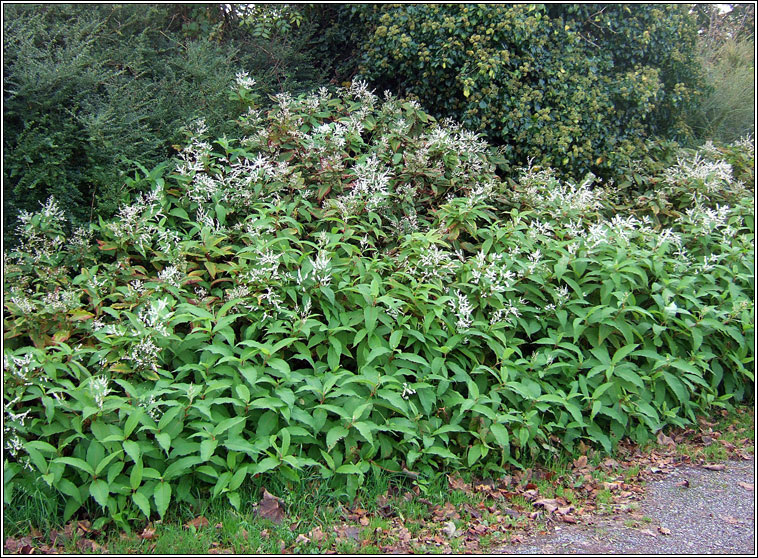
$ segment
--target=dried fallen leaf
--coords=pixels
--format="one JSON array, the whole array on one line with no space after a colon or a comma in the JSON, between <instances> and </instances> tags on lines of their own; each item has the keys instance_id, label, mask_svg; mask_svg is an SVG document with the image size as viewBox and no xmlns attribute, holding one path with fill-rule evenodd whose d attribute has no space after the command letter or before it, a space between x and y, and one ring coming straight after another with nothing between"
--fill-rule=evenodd
<instances>
[{"instance_id":1,"label":"dried fallen leaf","mask_svg":"<svg viewBox=\"0 0 758 558\"><path fill-rule=\"evenodd\" d=\"M533 502L533 506L540 506L544 508L548 513L551 513L559 508L559 502L555 499L540 499Z\"/></svg>"},{"instance_id":2,"label":"dried fallen leaf","mask_svg":"<svg viewBox=\"0 0 758 558\"><path fill-rule=\"evenodd\" d=\"M738 482L738 486L739 486L747 490L752 491L754 490L754 485L749 483L743 482Z\"/></svg>"},{"instance_id":3,"label":"dried fallen leaf","mask_svg":"<svg viewBox=\"0 0 758 558\"><path fill-rule=\"evenodd\" d=\"M272 521L279 524L284 518L285 514L281 499L272 495L263 487L263 496L258 505L257 512L259 516Z\"/></svg>"},{"instance_id":4,"label":"dried fallen leaf","mask_svg":"<svg viewBox=\"0 0 758 558\"><path fill-rule=\"evenodd\" d=\"M449 486L452 490L460 490L468 494L472 493L471 486L467 483L466 483L459 477L447 475Z\"/></svg>"},{"instance_id":5,"label":"dried fallen leaf","mask_svg":"<svg viewBox=\"0 0 758 558\"><path fill-rule=\"evenodd\" d=\"M588 460L586 455L582 455L573 462L574 468L581 469L581 468L585 468L587 466Z\"/></svg>"},{"instance_id":6,"label":"dried fallen leaf","mask_svg":"<svg viewBox=\"0 0 758 558\"><path fill-rule=\"evenodd\" d=\"M671 535L671 530L667 528L659 526L658 529L659 532L664 535Z\"/></svg>"},{"instance_id":7,"label":"dried fallen leaf","mask_svg":"<svg viewBox=\"0 0 758 558\"><path fill-rule=\"evenodd\" d=\"M305 535L301 533L297 537L295 541L295 544L305 544L310 543L311 539Z\"/></svg>"},{"instance_id":8,"label":"dried fallen leaf","mask_svg":"<svg viewBox=\"0 0 758 558\"><path fill-rule=\"evenodd\" d=\"M22 537L21 539L17 539L12 537L7 537L4 545L9 554L31 554L31 539L28 537ZM24 551L27 549L28 547L28 551Z\"/></svg>"},{"instance_id":9,"label":"dried fallen leaf","mask_svg":"<svg viewBox=\"0 0 758 558\"><path fill-rule=\"evenodd\" d=\"M738 525L742 523L741 521L729 515L719 515L719 518L728 523L732 525Z\"/></svg>"},{"instance_id":10,"label":"dried fallen leaf","mask_svg":"<svg viewBox=\"0 0 758 558\"><path fill-rule=\"evenodd\" d=\"M86 534L90 532L91 523L89 521L85 520L81 520L76 523L77 532L81 534Z\"/></svg>"},{"instance_id":11,"label":"dried fallen leaf","mask_svg":"<svg viewBox=\"0 0 758 558\"><path fill-rule=\"evenodd\" d=\"M212 548L207 552L210 554L234 554L234 550L227 548Z\"/></svg>"},{"instance_id":12,"label":"dried fallen leaf","mask_svg":"<svg viewBox=\"0 0 758 558\"><path fill-rule=\"evenodd\" d=\"M649 536L656 537L657 537L656 533L649 529L643 528L644 529L639 529L639 533L640 532Z\"/></svg>"},{"instance_id":13,"label":"dried fallen leaf","mask_svg":"<svg viewBox=\"0 0 758 558\"><path fill-rule=\"evenodd\" d=\"M726 469L726 468L725 464L720 463L718 464L704 464L702 467L709 470L717 471L721 471Z\"/></svg>"},{"instance_id":14,"label":"dried fallen leaf","mask_svg":"<svg viewBox=\"0 0 758 558\"><path fill-rule=\"evenodd\" d=\"M370 522L370 520L368 516L362 516L361 518L360 516L359 523L363 526L368 526Z\"/></svg>"},{"instance_id":15,"label":"dried fallen leaf","mask_svg":"<svg viewBox=\"0 0 758 558\"><path fill-rule=\"evenodd\" d=\"M145 540L151 540L156 537L155 536L156 532L155 528L151 525L149 524L150 525L146 526L142 533L141 533L137 536Z\"/></svg>"},{"instance_id":16,"label":"dried fallen leaf","mask_svg":"<svg viewBox=\"0 0 758 558\"><path fill-rule=\"evenodd\" d=\"M309 536L313 541L318 542L322 541L326 536L324 532L322 530L320 526L316 526L310 531Z\"/></svg>"},{"instance_id":17,"label":"dried fallen leaf","mask_svg":"<svg viewBox=\"0 0 758 558\"><path fill-rule=\"evenodd\" d=\"M97 553L101 554L104 549L101 545L90 539L79 539L76 543L77 548L83 552Z\"/></svg>"},{"instance_id":18,"label":"dried fallen leaf","mask_svg":"<svg viewBox=\"0 0 758 558\"><path fill-rule=\"evenodd\" d=\"M657 437L657 441L659 445L674 446L676 445L673 439L665 434L664 435L662 430L658 433Z\"/></svg>"},{"instance_id":19,"label":"dried fallen leaf","mask_svg":"<svg viewBox=\"0 0 758 558\"><path fill-rule=\"evenodd\" d=\"M348 539L358 542L360 539L360 530L358 527L350 525L344 525L344 524L339 527L335 526L334 530L337 534L337 542L348 540Z\"/></svg>"},{"instance_id":20,"label":"dried fallen leaf","mask_svg":"<svg viewBox=\"0 0 758 558\"><path fill-rule=\"evenodd\" d=\"M186 528L191 528L198 529L209 526L209 520L203 516L199 516L187 522L185 525Z\"/></svg>"},{"instance_id":21,"label":"dried fallen leaf","mask_svg":"<svg viewBox=\"0 0 758 558\"><path fill-rule=\"evenodd\" d=\"M456 531L456 527L454 523L451 521L447 521L444 525L442 529L443 533L449 538L451 538L455 535Z\"/></svg>"},{"instance_id":22,"label":"dried fallen leaf","mask_svg":"<svg viewBox=\"0 0 758 558\"><path fill-rule=\"evenodd\" d=\"M451 502L447 501L443 506L436 506L433 510L433 514L436 520L456 519L460 519L460 516L455 506Z\"/></svg>"}]
</instances>

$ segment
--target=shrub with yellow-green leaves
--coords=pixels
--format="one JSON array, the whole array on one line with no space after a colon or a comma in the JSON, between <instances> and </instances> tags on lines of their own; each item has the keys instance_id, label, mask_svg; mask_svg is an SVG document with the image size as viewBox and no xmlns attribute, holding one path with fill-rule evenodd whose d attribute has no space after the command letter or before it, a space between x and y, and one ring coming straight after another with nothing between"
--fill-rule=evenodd
<instances>
[{"instance_id":1,"label":"shrub with yellow-green leaves","mask_svg":"<svg viewBox=\"0 0 758 558\"><path fill-rule=\"evenodd\" d=\"M644 137L682 135L681 112L696 94L698 75L694 62L688 63L694 29L679 8L643 6L593 6L583 7L527 5L384 5L354 9L365 30L356 39L361 58L360 73L377 85L417 97L435 116L452 116L469 128L485 133L492 142L503 145L507 161L513 165L523 164L530 157L576 176L589 170L609 174L615 165L640 152Z\"/></svg>"}]
</instances>

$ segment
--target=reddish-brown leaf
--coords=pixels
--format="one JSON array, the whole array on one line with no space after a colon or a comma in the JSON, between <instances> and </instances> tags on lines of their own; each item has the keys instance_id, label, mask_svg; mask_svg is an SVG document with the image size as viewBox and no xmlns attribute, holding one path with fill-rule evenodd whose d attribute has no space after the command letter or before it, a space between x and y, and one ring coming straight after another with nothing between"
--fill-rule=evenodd
<instances>
[{"instance_id":1,"label":"reddish-brown leaf","mask_svg":"<svg viewBox=\"0 0 758 558\"><path fill-rule=\"evenodd\" d=\"M358 542L360 539L360 529L355 526L344 524L338 527L335 525L334 530L337 535L337 542L351 540Z\"/></svg>"},{"instance_id":2,"label":"reddish-brown leaf","mask_svg":"<svg viewBox=\"0 0 758 558\"><path fill-rule=\"evenodd\" d=\"M573 462L574 468L575 468L579 469L584 468L587 466L588 460L586 455L582 455Z\"/></svg>"},{"instance_id":3,"label":"reddish-brown leaf","mask_svg":"<svg viewBox=\"0 0 758 558\"><path fill-rule=\"evenodd\" d=\"M156 531L152 524L148 524L145 528L142 533L138 534L139 538L141 538L145 540L151 540L155 537Z\"/></svg>"},{"instance_id":4,"label":"reddish-brown leaf","mask_svg":"<svg viewBox=\"0 0 758 558\"><path fill-rule=\"evenodd\" d=\"M447 474L449 485L452 490L460 490L468 494L472 492L470 484L464 482L460 477L455 477Z\"/></svg>"},{"instance_id":5,"label":"reddish-brown leaf","mask_svg":"<svg viewBox=\"0 0 758 558\"><path fill-rule=\"evenodd\" d=\"M549 513L556 511L559 507L559 502L555 499L540 499L533 502L533 506L538 507L542 507Z\"/></svg>"},{"instance_id":6,"label":"reddish-brown leaf","mask_svg":"<svg viewBox=\"0 0 758 558\"><path fill-rule=\"evenodd\" d=\"M203 516L199 516L189 521L185 524L185 528L189 528L200 529L209 526L209 520Z\"/></svg>"},{"instance_id":7,"label":"reddish-brown leaf","mask_svg":"<svg viewBox=\"0 0 758 558\"><path fill-rule=\"evenodd\" d=\"M101 554L104 549L101 545L90 539L86 539L82 538L82 539L77 540L76 544L77 548L83 552L97 553Z\"/></svg>"},{"instance_id":8,"label":"reddish-brown leaf","mask_svg":"<svg viewBox=\"0 0 758 558\"><path fill-rule=\"evenodd\" d=\"M314 542L319 542L326 538L326 534L322 530L320 526L316 526L310 531L309 536Z\"/></svg>"},{"instance_id":9,"label":"reddish-brown leaf","mask_svg":"<svg viewBox=\"0 0 758 558\"><path fill-rule=\"evenodd\" d=\"M720 463L718 464L705 464L704 463L703 468L710 470L717 471L721 471L726 469L726 468L725 464Z\"/></svg>"},{"instance_id":10,"label":"reddish-brown leaf","mask_svg":"<svg viewBox=\"0 0 758 558\"><path fill-rule=\"evenodd\" d=\"M301 544L305 544L310 543L311 539L304 534L300 533L297 537L295 541L295 545Z\"/></svg>"},{"instance_id":11,"label":"reddish-brown leaf","mask_svg":"<svg viewBox=\"0 0 758 558\"><path fill-rule=\"evenodd\" d=\"M276 523L280 523L285 517L285 513L280 499L272 495L263 487L263 496L258 505L258 514L259 516L270 520Z\"/></svg>"},{"instance_id":12,"label":"reddish-brown leaf","mask_svg":"<svg viewBox=\"0 0 758 558\"><path fill-rule=\"evenodd\" d=\"M754 490L754 485L749 483L743 482L738 482L738 486L739 486L747 490L752 491Z\"/></svg>"},{"instance_id":13,"label":"reddish-brown leaf","mask_svg":"<svg viewBox=\"0 0 758 558\"><path fill-rule=\"evenodd\" d=\"M674 440L670 437L664 434L662 430L658 433L657 437L657 441L659 445L666 446L675 446L675 444Z\"/></svg>"}]
</instances>

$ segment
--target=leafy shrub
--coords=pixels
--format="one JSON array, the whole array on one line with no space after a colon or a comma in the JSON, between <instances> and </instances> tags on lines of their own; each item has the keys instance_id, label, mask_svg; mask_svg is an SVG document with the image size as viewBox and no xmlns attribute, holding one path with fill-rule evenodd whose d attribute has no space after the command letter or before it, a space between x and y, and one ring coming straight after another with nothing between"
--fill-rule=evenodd
<instances>
[{"instance_id":1,"label":"leafy shrub","mask_svg":"<svg viewBox=\"0 0 758 558\"><path fill-rule=\"evenodd\" d=\"M682 114L697 96L701 76L693 57L696 29L684 6L638 6L560 5L385 5L366 7L349 7L363 27L353 35L360 61L359 73L378 85L416 97L438 117L452 116L469 128L483 132L494 143L504 146L506 161L513 167L525 164L528 156L575 177L590 171L610 174L622 158L638 153L642 139L653 136L670 137L686 135ZM339 35L334 38L339 48L352 39Z\"/></svg>"},{"instance_id":2,"label":"leafy shrub","mask_svg":"<svg viewBox=\"0 0 758 558\"><path fill-rule=\"evenodd\" d=\"M209 142L198 124L171 173L160 167L144 178L154 186L116 216L65 241L61 212L52 200L37 214L22 214L21 248L6 258L5 337L5 501L22 479L40 479L67 497L65 517L96 503L119 525L165 513L171 503L220 496L239 507L238 489L251 475L275 475L292 480L316 473L342 497L352 497L371 468L401 471L405 467L427 478L441 468L466 467L494 475L530 455L545 459L584 439L609 451L622 435L645 441L665 425L691 423L697 412L750 397L753 379L753 208L749 198L736 189L717 150L706 152L719 174L700 176L685 163L665 174L680 215L669 212L659 226L644 203L618 214L609 189L559 181L549 169L526 168L510 187L494 174L497 156L479 137L449 122L440 124L412 102L378 97L356 82L348 90L320 91L295 99L283 93L266 115L252 109L240 120L246 136ZM240 79L239 98L249 99L248 81ZM694 199L678 195L694 187L701 194ZM734 205L719 205L724 194Z\"/></svg>"},{"instance_id":3,"label":"leafy shrub","mask_svg":"<svg viewBox=\"0 0 758 558\"><path fill-rule=\"evenodd\" d=\"M150 169L175 153L172 146L184 140L177 130L201 116L218 137L235 129L229 122L246 107L229 99L229 91L239 67L256 74L256 90L263 98L282 90L309 90L321 81L302 48L310 31L291 27L286 35L274 32L262 37L217 6L17 5L8 7L4 19L4 230L8 240L12 235L20 210L32 211L52 194L72 221L80 224L112 215L131 192L125 192L125 183L139 189L141 184L124 180L138 161Z\"/></svg>"}]
</instances>

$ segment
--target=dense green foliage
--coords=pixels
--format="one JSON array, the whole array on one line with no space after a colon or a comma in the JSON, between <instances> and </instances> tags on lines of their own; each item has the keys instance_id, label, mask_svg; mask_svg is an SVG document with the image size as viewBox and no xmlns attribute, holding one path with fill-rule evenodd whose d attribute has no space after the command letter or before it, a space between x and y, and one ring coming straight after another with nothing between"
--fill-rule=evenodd
<instances>
[{"instance_id":1,"label":"dense green foliage","mask_svg":"<svg viewBox=\"0 0 758 558\"><path fill-rule=\"evenodd\" d=\"M641 152L644 137L687 138L684 114L696 99L701 85L700 70L694 55L697 27L686 6L562 4L554 5L398 5L343 7L352 12L351 24L357 28L351 36L335 35L337 50L354 42L361 62L359 71L375 85L415 97L438 117L451 116L470 129L483 132L494 144L503 145L507 162L518 167L529 157L578 177L589 170L608 175L620 164Z\"/></svg>"},{"instance_id":2,"label":"dense green foliage","mask_svg":"<svg viewBox=\"0 0 758 558\"><path fill-rule=\"evenodd\" d=\"M528 455L546 459L582 440L609 451L622 436L645 441L665 425L693 422L698 412L749 398L753 388L754 303L752 182L741 183L732 175L753 176L752 143L678 153L677 164L649 173L650 192L628 188L625 196L603 187L559 181L548 168L526 167L514 181L502 182L494 172L499 156L474 134L448 122L440 124L412 102L378 97L357 81L347 90L318 92L296 98L282 93L267 114L252 109L241 118L244 138L208 140L200 123L170 172L164 164L144 178L153 187L109 220L65 238L62 212L52 199L36 214L22 214L22 245L6 258L4 381L6 503L19 483L41 480L67 497L66 519L83 506L125 525L142 517L163 516L171 504L210 496L240 506L239 487L254 474L294 480L315 473L341 497L353 497L369 469L411 470L424 480L442 469L465 466L482 474L498 474ZM238 101L250 99L246 80L239 79Z\"/></svg>"},{"instance_id":3,"label":"dense green foliage","mask_svg":"<svg viewBox=\"0 0 758 558\"><path fill-rule=\"evenodd\" d=\"M171 145L182 143L181 127L202 116L215 136L232 131L230 122L245 106L228 98L237 72L253 73L257 82L255 89L264 98L283 89L298 91L312 88L322 80L313 63L301 50L308 33L285 17L262 19L270 25L247 25L250 14L226 14L221 6L119 5L9 5L4 7L4 232L12 234L19 210L33 210L51 194L74 222L87 223L98 215L109 216L128 196L124 176L134 171L136 161L150 168L175 153Z\"/></svg>"}]
</instances>

